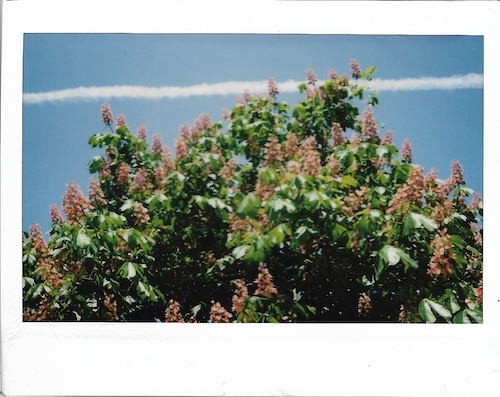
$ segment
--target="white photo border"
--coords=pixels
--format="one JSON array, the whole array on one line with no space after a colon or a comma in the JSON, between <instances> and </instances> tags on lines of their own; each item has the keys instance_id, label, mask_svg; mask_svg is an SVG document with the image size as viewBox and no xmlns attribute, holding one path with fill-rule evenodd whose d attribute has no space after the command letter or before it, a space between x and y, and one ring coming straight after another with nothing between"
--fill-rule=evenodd
<instances>
[{"instance_id":1,"label":"white photo border","mask_svg":"<svg viewBox=\"0 0 500 397\"><path fill-rule=\"evenodd\" d=\"M77 1L68 2L54 1L20 1L3 3L1 134L1 325L2 391L6 396L27 395L308 395L388 395L481 396L496 395L500 389L500 310L499 265L494 261L495 227L499 222L493 179L498 181L500 120L497 114L500 37L498 33L499 4L495 2L407 2L309 1L305 2L233 1ZM23 38L24 33L215 33L336 34L479 35L484 37L484 181L484 229L484 324L471 326L384 324L365 325L329 324L256 325L108 323L23 323L21 274L22 94Z\"/></svg>"}]
</instances>

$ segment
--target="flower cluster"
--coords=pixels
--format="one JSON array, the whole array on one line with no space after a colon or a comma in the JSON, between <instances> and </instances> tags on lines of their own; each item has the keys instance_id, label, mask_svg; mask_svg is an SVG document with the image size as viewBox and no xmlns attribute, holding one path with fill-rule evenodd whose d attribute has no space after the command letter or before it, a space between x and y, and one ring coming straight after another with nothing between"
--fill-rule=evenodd
<instances>
[{"instance_id":1,"label":"flower cluster","mask_svg":"<svg viewBox=\"0 0 500 397\"><path fill-rule=\"evenodd\" d=\"M465 182L461 165L458 161L452 161L452 173L449 178L436 187L434 191L437 197L443 200L452 192L454 188L460 184L464 184Z\"/></svg>"},{"instance_id":2,"label":"flower cluster","mask_svg":"<svg viewBox=\"0 0 500 397\"><path fill-rule=\"evenodd\" d=\"M355 59L352 59L350 62L351 70L351 74L353 78L357 79L361 77L361 72L360 67L358 63Z\"/></svg>"},{"instance_id":3,"label":"flower cluster","mask_svg":"<svg viewBox=\"0 0 500 397\"><path fill-rule=\"evenodd\" d=\"M281 150L281 145L276 135L271 135L267 143L266 144L264 160L264 166L268 166L274 164L281 164L283 161L283 156Z\"/></svg>"},{"instance_id":4,"label":"flower cluster","mask_svg":"<svg viewBox=\"0 0 500 397\"><path fill-rule=\"evenodd\" d=\"M342 168L341 162L332 155L328 155L327 159L326 167L328 170L331 176L337 176L341 174Z\"/></svg>"},{"instance_id":5,"label":"flower cluster","mask_svg":"<svg viewBox=\"0 0 500 397\"><path fill-rule=\"evenodd\" d=\"M143 192L147 190L148 188L147 179L147 172L144 168L140 168L135 174L130 188L131 192Z\"/></svg>"},{"instance_id":6,"label":"flower cluster","mask_svg":"<svg viewBox=\"0 0 500 397\"><path fill-rule=\"evenodd\" d=\"M446 279L453 271L453 264L454 254L450 251L453 246L451 242L446 228L438 231L438 233L430 243L434 250L433 255L429 263L428 274L435 276L440 276Z\"/></svg>"},{"instance_id":7,"label":"flower cluster","mask_svg":"<svg viewBox=\"0 0 500 397\"><path fill-rule=\"evenodd\" d=\"M30 228L30 239L32 243L33 247L38 254L41 255L45 254L46 250L46 243L43 237L43 233L42 232L39 224L33 224Z\"/></svg>"},{"instance_id":8,"label":"flower cluster","mask_svg":"<svg viewBox=\"0 0 500 397\"><path fill-rule=\"evenodd\" d=\"M229 323L231 316L232 318L232 314L227 311L219 302L214 302L213 300L211 301L212 305L210 311L210 322L215 323Z\"/></svg>"},{"instance_id":9,"label":"flower cluster","mask_svg":"<svg viewBox=\"0 0 500 397\"><path fill-rule=\"evenodd\" d=\"M104 197L104 194L100 185L99 181L95 178L91 178L89 185L89 200L92 205L97 206L101 206L106 205L107 202Z\"/></svg>"},{"instance_id":10,"label":"flower cluster","mask_svg":"<svg viewBox=\"0 0 500 397\"><path fill-rule=\"evenodd\" d=\"M268 89L269 97L273 99L279 94L279 91L277 86L274 80L273 79L269 79L268 82Z\"/></svg>"},{"instance_id":11,"label":"flower cluster","mask_svg":"<svg viewBox=\"0 0 500 397\"><path fill-rule=\"evenodd\" d=\"M403 162L411 163L413 159L412 154L412 149L410 141L408 139L404 139L403 143L402 144L401 154Z\"/></svg>"},{"instance_id":12,"label":"flower cluster","mask_svg":"<svg viewBox=\"0 0 500 397\"><path fill-rule=\"evenodd\" d=\"M146 127L145 129L144 125L140 125L137 132L137 138L140 140L145 140L146 138Z\"/></svg>"},{"instance_id":13,"label":"flower cluster","mask_svg":"<svg viewBox=\"0 0 500 397\"><path fill-rule=\"evenodd\" d=\"M321 169L321 164L319 154L316 146L316 142L315 138L311 136L306 139L302 143L299 148L299 153L301 157L300 163L301 167L301 171L305 174L309 175L316 176L320 173Z\"/></svg>"},{"instance_id":14,"label":"flower cluster","mask_svg":"<svg viewBox=\"0 0 500 397\"><path fill-rule=\"evenodd\" d=\"M308 84L315 85L316 82L318 81L316 76L312 68L308 68L310 69L307 69L306 74L308 82Z\"/></svg>"},{"instance_id":15,"label":"flower cluster","mask_svg":"<svg viewBox=\"0 0 500 397\"><path fill-rule=\"evenodd\" d=\"M112 321L116 321L118 320L117 309L117 303L115 299L114 294L107 294L103 302L104 306L108 309L110 316L110 320Z\"/></svg>"},{"instance_id":16,"label":"flower cluster","mask_svg":"<svg viewBox=\"0 0 500 397\"><path fill-rule=\"evenodd\" d=\"M50 214L51 222L53 223L57 223L62 224L64 220L56 204L51 204L50 209Z\"/></svg>"},{"instance_id":17,"label":"flower cluster","mask_svg":"<svg viewBox=\"0 0 500 397\"><path fill-rule=\"evenodd\" d=\"M178 159L182 159L187 157L188 156L187 147L185 139L181 136L178 136L176 140L175 145L176 151L176 155Z\"/></svg>"},{"instance_id":18,"label":"flower cluster","mask_svg":"<svg viewBox=\"0 0 500 397\"><path fill-rule=\"evenodd\" d=\"M328 77L329 76L331 80L336 80L338 77L337 72L333 69L329 69L328 73Z\"/></svg>"},{"instance_id":19,"label":"flower cluster","mask_svg":"<svg viewBox=\"0 0 500 397\"><path fill-rule=\"evenodd\" d=\"M232 178L237 165L237 161L236 157L232 157L220 170L218 174L222 179L226 181L230 181Z\"/></svg>"},{"instance_id":20,"label":"flower cluster","mask_svg":"<svg viewBox=\"0 0 500 397\"><path fill-rule=\"evenodd\" d=\"M393 143L393 134L390 130L386 132L381 142L381 145L389 145Z\"/></svg>"},{"instance_id":21,"label":"flower cluster","mask_svg":"<svg viewBox=\"0 0 500 397\"><path fill-rule=\"evenodd\" d=\"M128 164L124 163L121 163L118 168L117 175L117 181L119 185L127 185L129 182L129 176L130 176L129 172L129 168Z\"/></svg>"},{"instance_id":22,"label":"flower cluster","mask_svg":"<svg viewBox=\"0 0 500 397\"><path fill-rule=\"evenodd\" d=\"M258 275L255 281L257 288L254 295L259 295L264 297L269 298L273 295L275 295L278 293L275 287L273 282L273 278L268 269L262 266L260 266Z\"/></svg>"},{"instance_id":23,"label":"flower cluster","mask_svg":"<svg viewBox=\"0 0 500 397\"><path fill-rule=\"evenodd\" d=\"M71 182L66 186L68 186L64 196L63 197L62 208L67 220L71 222L75 222L89 209L90 205L88 201L85 197L80 191L78 186L75 182Z\"/></svg>"},{"instance_id":24,"label":"flower cluster","mask_svg":"<svg viewBox=\"0 0 500 397\"><path fill-rule=\"evenodd\" d=\"M198 119L195 120L192 130L192 136L195 136L198 132L211 130L212 126L212 122L209 115L205 113L201 115L200 115Z\"/></svg>"},{"instance_id":25,"label":"flower cluster","mask_svg":"<svg viewBox=\"0 0 500 397\"><path fill-rule=\"evenodd\" d=\"M109 104L105 103L104 103L101 108L101 114L104 124L109 125L112 123L113 123L113 115L110 108Z\"/></svg>"},{"instance_id":26,"label":"flower cluster","mask_svg":"<svg viewBox=\"0 0 500 397\"><path fill-rule=\"evenodd\" d=\"M411 170L408 179L403 186L399 188L389 203L389 207L387 210L387 214L392 214L399 210L397 209L402 209L402 213L407 213L409 209L408 206L410 204L421 205L421 201L424 187L424 179L422 174L423 168L420 166L414 166Z\"/></svg>"},{"instance_id":27,"label":"flower cluster","mask_svg":"<svg viewBox=\"0 0 500 397\"><path fill-rule=\"evenodd\" d=\"M180 310L180 306L178 302L172 299L169 301L169 305L167 308L165 312L165 322L176 322L183 323L184 319L182 315Z\"/></svg>"},{"instance_id":28,"label":"flower cluster","mask_svg":"<svg viewBox=\"0 0 500 397\"><path fill-rule=\"evenodd\" d=\"M143 204L139 202L135 202L134 205L134 210L135 224L138 226L142 226L148 223L150 219L147 208L145 208Z\"/></svg>"},{"instance_id":29,"label":"flower cluster","mask_svg":"<svg viewBox=\"0 0 500 397\"><path fill-rule=\"evenodd\" d=\"M365 201L370 190L368 187L363 186L355 191L354 193L350 193L345 199L345 205L342 206L343 211L347 213L349 216L353 216L357 212L361 206Z\"/></svg>"},{"instance_id":30,"label":"flower cluster","mask_svg":"<svg viewBox=\"0 0 500 397\"><path fill-rule=\"evenodd\" d=\"M286 159L292 159L296 152L297 154L298 147L298 143L297 136L292 132L288 132L286 141L285 141L283 153Z\"/></svg>"},{"instance_id":31,"label":"flower cluster","mask_svg":"<svg viewBox=\"0 0 500 397\"><path fill-rule=\"evenodd\" d=\"M232 311L237 314L241 313L244 309L246 300L249 296L248 292L248 288L243 280L238 280L234 282L236 286L235 292L232 298Z\"/></svg>"},{"instance_id":32,"label":"flower cluster","mask_svg":"<svg viewBox=\"0 0 500 397\"><path fill-rule=\"evenodd\" d=\"M260 178L259 179L256 186L256 190L255 192L261 201L266 201L272 197L274 195L276 187L273 183L267 184L262 182Z\"/></svg>"},{"instance_id":33,"label":"flower cluster","mask_svg":"<svg viewBox=\"0 0 500 397\"><path fill-rule=\"evenodd\" d=\"M362 132L365 137L372 138L377 137L377 133L378 129L374 118L372 109L370 106L365 109L363 116Z\"/></svg>"},{"instance_id":34,"label":"flower cluster","mask_svg":"<svg viewBox=\"0 0 500 397\"><path fill-rule=\"evenodd\" d=\"M337 146L341 145L345 143L345 140L344 133L339 123L336 122L332 125L331 129L333 140L333 146Z\"/></svg>"},{"instance_id":35,"label":"flower cluster","mask_svg":"<svg viewBox=\"0 0 500 397\"><path fill-rule=\"evenodd\" d=\"M40 272L42 276L51 287L55 289L59 289L63 282L63 278L61 274L57 270L54 265L53 260L43 258L39 260L38 265Z\"/></svg>"},{"instance_id":36,"label":"flower cluster","mask_svg":"<svg viewBox=\"0 0 500 397\"><path fill-rule=\"evenodd\" d=\"M481 305L483 301L483 279L481 279L477 288L474 288L474 292L477 300L477 303Z\"/></svg>"},{"instance_id":37,"label":"flower cluster","mask_svg":"<svg viewBox=\"0 0 500 397\"><path fill-rule=\"evenodd\" d=\"M161 154L163 150L163 144L162 146L161 136L158 134L154 134L153 136L153 140L151 148L151 153L156 154Z\"/></svg>"},{"instance_id":38,"label":"flower cluster","mask_svg":"<svg viewBox=\"0 0 500 397\"><path fill-rule=\"evenodd\" d=\"M366 293L362 293L359 297L358 302L358 314L362 316L366 316L370 311L372 308L371 302L371 298Z\"/></svg>"},{"instance_id":39,"label":"flower cluster","mask_svg":"<svg viewBox=\"0 0 500 397\"><path fill-rule=\"evenodd\" d=\"M119 114L117 117L117 124L115 124L119 127L120 126L126 126L126 122L125 117L123 114Z\"/></svg>"}]
</instances>

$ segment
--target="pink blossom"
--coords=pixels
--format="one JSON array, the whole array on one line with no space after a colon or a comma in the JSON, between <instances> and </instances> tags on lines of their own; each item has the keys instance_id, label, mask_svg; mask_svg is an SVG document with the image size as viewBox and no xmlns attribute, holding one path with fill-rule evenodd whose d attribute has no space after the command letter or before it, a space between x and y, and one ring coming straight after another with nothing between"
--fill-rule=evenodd
<instances>
[{"instance_id":1,"label":"pink blossom","mask_svg":"<svg viewBox=\"0 0 500 397\"><path fill-rule=\"evenodd\" d=\"M366 293L362 293L359 297L358 302L358 314L362 316L366 316L368 314L372 307L371 303L371 299Z\"/></svg>"},{"instance_id":2,"label":"pink blossom","mask_svg":"<svg viewBox=\"0 0 500 397\"><path fill-rule=\"evenodd\" d=\"M427 273L437 277L447 278L453 271L453 264L454 254L450 251L453 246L450 240L450 237L447 233L447 228L440 230L431 242L431 245L434 250Z\"/></svg>"},{"instance_id":3,"label":"pink blossom","mask_svg":"<svg viewBox=\"0 0 500 397\"><path fill-rule=\"evenodd\" d=\"M212 305L210 311L210 322L215 323L228 323L233 314L230 313L218 302L211 301Z\"/></svg>"},{"instance_id":4,"label":"pink blossom","mask_svg":"<svg viewBox=\"0 0 500 397\"><path fill-rule=\"evenodd\" d=\"M227 108L223 108L225 109L222 109L222 112L223 118L225 121L229 121L231 117L231 113Z\"/></svg>"},{"instance_id":5,"label":"pink blossom","mask_svg":"<svg viewBox=\"0 0 500 397\"><path fill-rule=\"evenodd\" d=\"M135 225L138 226L142 226L148 223L150 219L147 208L144 207L142 203L138 202L134 202L134 209Z\"/></svg>"},{"instance_id":6,"label":"pink blossom","mask_svg":"<svg viewBox=\"0 0 500 397\"><path fill-rule=\"evenodd\" d=\"M41 228L39 224L33 224L30 228L30 239L36 252L40 255L40 254L44 254L46 250L46 245Z\"/></svg>"},{"instance_id":7,"label":"pink blossom","mask_svg":"<svg viewBox=\"0 0 500 397\"><path fill-rule=\"evenodd\" d=\"M254 295L259 295L264 297L269 298L273 295L277 295L279 293L275 287L273 282L273 278L268 269L260 265L259 269L259 273L255 282L257 284L257 288Z\"/></svg>"},{"instance_id":8,"label":"pink blossom","mask_svg":"<svg viewBox=\"0 0 500 397\"><path fill-rule=\"evenodd\" d=\"M309 84L313 85L317 82L317 78L312 68L308 68L306 72L307 78Z\"/></svg>"},{"instance_id":9,"label":"pink blossom","mask_svg":"<svg viewBox=\"0 0 500 397\"><path fill-rule=\"evenodd\" d=\"M389 207L387 210L387 214L391 214L401 209L403 213L408 213L408 204L421 205L424 186L424 179L422 174L423 168L419 166L414 166L411 170L408 178L404 185L399 188L389 203Z\"/></svg>"},{"instance_id":10,"label":"pink blossom","mask_svg":"<svg viewBox=\"0 0 500 397\"><path fill-rule=\"evenodd\" d=\"M470 206L469 204L469 209L474 210L478 210L480 206L481 202L481 197L480 193L475 192L471 201Z\"/></svg>"},{"instance_id":11,"label":"pink blossom","mask_svg":"<svg viewBox=\"0 0 500 397\"><path fill-rule=\"evenodd\" d=\"M391 130L387 131L383 138L381 142L381 145L391 145L393 140L393 134Z\"/></svg>"},{"instance_id":12,"label":"pink blossom","mask_svg":"<svg viewBox=\"0 0 500 397\"><path fill-rule=\"evenodd\" d=\"M345 143L345 140L344 133L339 123L335 122L332 126L331 128L333 139L333 146L337 146L341 145Z\"/></svg>"},{"instance_id":13,"label":"pink blossom","mask_svg":"<svg viewBox=\"0 0 500 397\"><path fill-rule=\"evenodd\" d=\"M235 283L236 286L235 293L232 298L232 311L238 314L244 310L245 306L245 302L249 295L247 286L243 280L237 280Z\"/></svg>"},{"instance_id":14,"label":"pink blossom","mask_svg":"<svg viewBox=\"0 0 500 397\"><path fill-rule=\"evenodd\" d=\"M137 134L137 138L140 140L145 140L146 138L146 128L142 124L138 129Z\"/></svg>"},{"instance_id":15,"label":"pink blossom","mask_svg":"<svg viewBox=\"0 0 500 397\"><path fill-rule=\"evenodd\" d=\"M89 198L90 202L94 205L105 205L107 202L104 197L104 195L99 182L96 178L91 178L89 185Z\"/></svg>"},{"instance_id":16,"label":"pink blossom","mask_svg":"<svg viewBox=\"0 0 500 397\"><path fill-rule=\"evenodd\" d=\"M465 182L463 174L463 170L459 162L457 161L453 161L452 164L452 177L455 184L456 185L465 184Z\"/></svg>"},{"instance_id":17,"label":"pink blossom","mask_svg":"<svg viewBox=\"0 0 500 397\"><path fill-rule=\"evenodd\" d=\"M110 107L108 103L104 103L101 108L101 114L104 124L109 125L112 123L113 123L113 116Z\"/></svg>"},{"instance_id":18,"label":"pink blossom","mask_svg":"<svg viewBox=\"0 0 500 397\"><path fill-rule=\"evenodd\" d=\"M410 141L408 139L404 139L402 146L401 152L402 154L402 159L404 162L411 163L413 158L412 157L412 149Z\"/></svg>"},{"instance_id":19,"label":"pink blossom","mask_svg":"<svg viewBox=\"0 0 500 397\"><path fill-rule=\"evenodd\" d=\"M209 115L205 113L200 115L198 119L196 120L195 121L193 128L193 134L202 131L206 131L210 130L212 126L212 122Z\"/></svg>"},{"instance_id":20,"label":"pink blossom","mask_svg":"<svg viewBox=\"0 0 500 397\"><path fill-rule=\"evenodd\" d=\"M244 100L248 103L252 101L252 96L249 92L245 92L243 95Z\"/></svg>"},{"instance_id":21,"label":"pink blossom","mask_svg":"<svg viewBox=\"0 0 500 397\"><path fill-rule=\"evenodd\" d=\"M353 147L357 147L361 143L361 139L360 134L356 132L355 134L354 132L351 142L351 146Z\"/></svg>"},{"instance_id":22,"label":"pink blossom","mask_svg":"<svg viewBox=\"0 0 500 397\"><path fill-rule=\"evenodd\" d=\"M342 170L340 161L333 156L333 154L329 156L328 155L326 167L332 176L336 176L340 175L341 171Z\"/></svg>"},{"instance_id":23,"label":"pink blossom","mask_svg":"<svg viewBox=\"0 0 500 397\"><path fill-rule=\"evenodd\" d=\"M119 185L127 185L129 182L129 167L127 163L121 162L118 168L117 177L117 181Z\"/></svg>"},{"instance_id":24,"label":"pink blossom","mask_svg":"<svg viewBox=\"0 0 500 397\"><path fill-rule=\"evenodd\" d=\"M189 142L190 142L192 138L191 133L189 129L189 126L185 123L184 123L180 126L179 133L179 137L181 137L184 141Z\"/></svg>"},{"instance_id":25,"label":"pink blossom","mask_svg":"<svg viewBox=\"0 0 500 397\"><path fill-rule=\"evenodd\" d=\"M161 136L158 134L154 134L153 136L153 140L151 149L151 153L156 154L161 154L163 149L163 146L161 140Z\"/></svg>"},{"instance_id":26,"label":"pink blossom","mask_svg":"<svg viewBox=\"0 0 500 397\"><path fill-rule=\"evenodd\" d=\"M338 78L337 72L333 69L330 69L328 72L328 74L330 78L330 79L335 80Z\"/></svg>"},{"instance_id":27,"label":"pink blossom","mask_svg":"<svg viewBox=\"0 0 500 397\"><path fill-rule=\"evenodd\" d=\"M284 147L284 155L286 159L291 159L297 151L298 149L298 143L297 136L292 132L288 132Z\"/></svg>"},{"instance_id":28,"label":"pink blossom","mask_svg":"<svg viewBox=\"0 0 500 397\"><path fill-rule=\"evenodd\" d=\"M377 125L376 125L374 117L373 116L372 109L370 106L365 109L363 116L363 122L362 131L364 136L372 138L377 137Z\"/></svg>"},{"instance_id":29,"label":"pink blossom","mask_svg":"<svg viewBox=\"0 0 500 397\"><path fill-rule=\"evenodd\" d=\"M57 223L62 224L63 222L63 218L56 204L51 204L50 208L50 212L51 222L53 223Z\"/></svg>"},{"instance_id":30,"label":"pink blossom","mask_svg":"<svg viewBox=\"0 0 500 397\"><path fill-rule=\"evenodd\" d=\"M126 124L125 116L123 114L119 114L117 117L117 126L125 126Z\"/></svg>"},{"instance_id":31,"label":"pink blossom","mask_svg":"<svg viewBox=\"0 0 500 397\"><path fill-rule=\"evenodd\" d=\"M279 164L283 162L283 155L281 151L281 145L276 135L271 135L267 143L266 144L264 160L264 166L268 166L275 163Z\"/></svg>"},{"instance_id":32,"label":"pink blossom","mask_svg":"<svg viewBox=\"0 0 500 397\"><path fill-rule=\"evenodd\" d=\"M183 136L179 136L176 140L176 145L175 143L176 149L176 155L178 159L182 159L188 156L187 147L185 140L181 137Z\"/></svg>"},{"instance_id":33,"label":"pink blossom","mask_svg":"<svg viewBox=\"0 0 500 397\"><path fill-rule=\"evenodd\" d=\"M268 92L270 97L274 99L279 92L278 88L274 80L273 79L269 79L268 82Z\"/></svg>"},{"instance_id":34,"label":"pink blossom","mask_svg":"<svg viewBox=\"0 0 500 397\"><path fill-rule=\"evenodd\" d=\"M299 148L299 153L301 157L300 163L302 172L308 175L316 176L320 173L321 169L321 164L319 154L317 149L316 142L315 138L311 136L304 141L302 143Z\"/></svg>"},{"instance_id":35,"label":"pink blossom","mask_svg":"<svg viewBox=\"0 0 500 397\"><path fill-rule=\"evenodd\" d=\"M361 78L361 73L359 65L355 59L350 60L351 72L353 78L358 79L360 76Z\"/></svg>"},{"instance_id":36,"label":"pink blossom","mask_svg":"<svg viewBox=\"0 0 500 397\"><path fill-rule=\"evenodd\" d=\"M237 165L237 161L235 157L232 157L221 169L218 174L223 180L227 181L227 182L231 180L233 176Z\"/></svg>"},{"instance_id":37,"label":"pink blossom","mask_svg":"<svg viewBox=\"0 0 500 397\"><path fill-rule=\"evenodd\" d=\"M147 190L148 189L147 180L147 172L144 168L140 168L136 173L134 176L131 187L131 192L143 192Z\"/></svg>"},{"instance_id":38,"label":"pink blossom","mask_svg":"<svg viewBox=\"0 0 500 397\"><path fill-rule=\"evenodd\" d=\"M162 149L162 163L164 168L167 173L174 170L175 169L175 165L173 161L170 149L168 146L163 146Z\"/></svg>"},{"instance_id":39,"label":"pink blossom","mask_svg":"<svg viewBox=\"0 0 500 397\"><path fill-rule=\"evenodd\" d=\"M85 197L80 191L78 186L75 182L71 182L66 186L68 186L64 196L63 195L62 209L65 214L68 221L72 222L76 222L89 209L90 205L88 201Z\"/></svg>"},{"instance_id":40,"label":"pink blossom","mask_svg":"<svg viewBox=\"0 0 500 397\"><path fill-rule=\"evenodd\" d=\"M182 315L180 310L180 306L178 302L171 299L169 302L169 306L167 308L165 312L165 321L168 322L176 322L183 323L184 319Z\"/></svg>"}]
</instances>

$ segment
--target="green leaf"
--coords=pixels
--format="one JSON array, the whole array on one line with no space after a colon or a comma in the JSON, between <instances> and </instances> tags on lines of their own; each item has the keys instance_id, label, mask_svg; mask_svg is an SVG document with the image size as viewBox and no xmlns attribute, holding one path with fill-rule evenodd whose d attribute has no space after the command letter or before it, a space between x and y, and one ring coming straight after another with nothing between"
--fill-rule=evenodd
<instances>
[{"instance_id":1,"label":"green leaf","mask_svg":"<svg viewBox=\"0 0 500 397\"><path fill-rule=\"evenodd\" d=\"M429 305L433 311L435 313L444 319L448 322L451 322L452 315L450 311L445 307L438 303L431 300L427 300Z\"/></svg>"},{"instance_id":2,"label":"green leaf","mask_svg":"<svg viewBox=\"0 0 500 397\"><path fill-rule=\"evenodd\" d=\"M411 218L413 222L415 228L419 228L423 227L429 231L433 231L437 229L438 227L437 223L432 219L426 217L420 214L414 213L410 213Z\"/></svg>"},{"instance_id":3,"label":"green leaf","mask_svg":"<svg viewBox=\"0 0 500 397\"><path fill-rule=\"evenodd\" d=\"M197 313L201 310L202 306L203 305L200 304L196 305L191 308L191 312L194 317L196 317Z\"/></svg>"},{"instance_id":4,"label":"green leaf","mask_svg":"<svg viewBox=\"0 0 500 397\"><path fill-rule=\"evenodd\" d=\"M77 235L76 242L77 246L81 248L84 248L90 245L91 241L90 237L85 233L84 229L80 229Z\"/></svg>"},{"instance_id":5,"label":"green leaf","mask_svg":"<svg viewBox=\"0 0 500 397\"><path fill-rule=\"evenodd\" d=\"M428 323L434 323L437 319L436 315L444 319L449 323L451 322L452 316L451 312L445 307L440 304L429 299L425 298L420 302L419 307L419 312L422 318Z\"/></svg>"},{"instance_id":6,"label":"green leaf","mask_svg":"<svg viewBox=\"0 0 500 397\"><path fill-rule=\"evenodd\" d=\"M350 187L355 187L359 184L358 183L355 178L349 175L343 175L341 179L341 188Z\"/></svg>"},{"instance_id":7,"label":"green leaf","mask_svg":"<svg viewBox=\"0 0 500 397\"><path fill-rule=\"evenodd\" d=\"M277 212L280 212L284 207L288 213L292 213L296 211L296 207L291 201L287 199L276 198L271 200L267 203L268 207Z\"/></svg>"},{"instance_id":8,"label":"green leaf","mask_svg":"<svg viewBox=\"0 0 500 397\"><path fill-rule=\"evenodd\" d=\"M234 249L232 253L236 260L243 258L246 254L250 247L250 245L243 245L235 248Z\"/></svg>"},{"instance_id":9,"label":"green leaf","mask_svg":"<svg viewBox=\"0 0 500 397\"><path fill-rule=\"evenodd\" d=\"M124 203L120 208L120 211L125 212L131 209L133 209L134 205L134 200L130 199L127 199Z\"/></svg>"},{"instance_id":10,"label":"green leaf","mask_svg":"<svg viewBox=\"0 0 500 397\"><path fill-rule=\"evenodd\" d=\"M258 211L260 207L260 200L255 193L251 192L245 196L236 210L236 214L242 218L248 216L253 219L257 217Z\"/></svg>"},{"instance_id":11,"label":"green leaf","mask_svg":"<svg viewBox=\"0 0 500 397\"><path fill-rule=\"evenodd\" d=\"M89 163L89 172L92 173L92 174L100 171L104 162L104 159L100 156L94 156L90 162Z\"/></svg>"},{"instance_id":12,"label":"green leaf","mask_svg":"<svg viewBox=\"0 0 500 397\"><path fill-rule=\"evenodd\" d=\"M137 272L135 265L131 262L125 262L120 268L118 271L118 274L123 277L128 279L132 279L136 276Z\"/></svg>"},{"instance_id":13,"label":"green leaf","mask_svg":"<svg viewBox=\"0 0 500 397\"><path fill-rule=\"evenodd\" d=\"M426 298L420 302L419 307L419 313L420 315L426 323L433 323L437 320L434 314L433 313L431 308Z\"/></svg>"},{"instance_id":14,"label":"green leaf","mask_svg":"<svg viewBox=\"0 0 500 397\"><path fill-rule=\"evenodd\" d=\"M379 251L379 255L389 266L393 266L400 262L400 252L401 250L392 246L386 245Z\"/></svg>"}]
</instances>

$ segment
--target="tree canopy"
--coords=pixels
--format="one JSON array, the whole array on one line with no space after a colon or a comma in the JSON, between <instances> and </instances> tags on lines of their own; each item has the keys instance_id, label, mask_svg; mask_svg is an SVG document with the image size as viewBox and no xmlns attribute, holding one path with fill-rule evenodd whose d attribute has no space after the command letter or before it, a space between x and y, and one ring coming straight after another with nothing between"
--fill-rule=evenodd
<instances>
[{"instance_id":1,"label":"tree canopy","mask_svg":"<svg viewBox=\"0 0 500 397\"><path fill-rule=\"evenodd\" d=\"M108 103L102 106L103 131L90 136L89 144L103 152L89 161L90 182L87 196L74 181L69 183L60 208L54 204L50 208L52 222L46 242L38 224L23 234L23 288L25 321L143 321L214 322L482 322L482 205L480 196L466 186L459 161L452 162L450 177L440 181L434 168L425 173L422 167L413 163L411 143L406 139L400 151L393 143L391 130L382 135L371 110L379 103L376 94L363 87L363 81L370 80L375 70L374 66L362 71L353 59L350 78L330 70L327 80L320 82L309 68L306 81L298 87L305 97L293 107L279 100L279 87L270 79L268 95L256 96L245 93L231 110L223 110L223 122L214 122L204 113L192 125L182 124L175 145L175 156L156 134L149 148L144 127L133 133L121 114L115 120Z\"/></svg>"}]
</instances>

